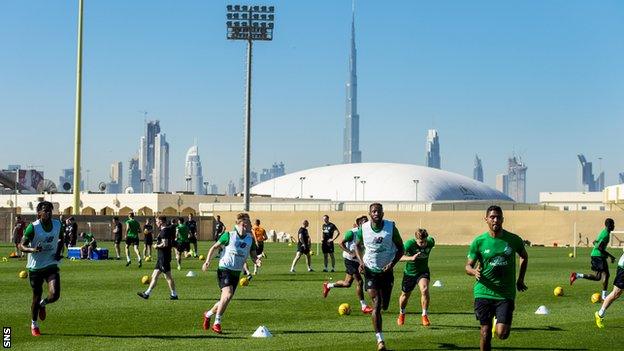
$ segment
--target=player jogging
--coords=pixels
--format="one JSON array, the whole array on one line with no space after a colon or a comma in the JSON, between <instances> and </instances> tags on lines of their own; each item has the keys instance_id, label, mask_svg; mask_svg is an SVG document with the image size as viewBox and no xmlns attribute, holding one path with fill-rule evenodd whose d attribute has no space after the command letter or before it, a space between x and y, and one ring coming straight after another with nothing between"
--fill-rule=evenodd
<instances>
[{"instance_id":1,"label":"player jogging","mask_svg":"<svg viewBox=\"0 0 624 351\"><path fill-rule=\"evenodd\" d=\"M139 269L142 265L142 260L138 249L139 243L139 238L140 226L139 222L134 219L134 213L130 211L128 219L125 222L127 228L126 229L125 252L127 260L126 267L130 265L131 261L129 249L130 246L134 246L133 247L138 259L138 263Z\"/></svg>"},{"instance_id":2,"label":"player jogging","mask_svg":"<svg viewBox=\"0 0 624 351\"><path fill-rule=\"evenodd\" d=\"M122 235L123 229L122 225L119 220L119 217L115 216L113 218L112 231L113 235L114 247L116 254L116 259L120 261L120 243L122 240Z\"/></svg>"},{"instance_id":3,"label":"player jogging","mask_svg":"<svg viewBox=\"0 0 624 351\"><path fill-rule=\"evenodd\" d=\"M355 236L360 226L368 220L367 216L362 216L357 218L354 228L345 232L343 239L339 245L343 251L342 253L346 270L346 276L343 280L332 283L323 282L323 297L326 298L332 288L350 288L354 280L356 281L356 294L360 302L361 310L364 314L370 314L373 309L366 304L363 293L363 282L361 274L359 272L359 267L360 263L357 258L356 253Z\"/></svg>"},{"instance_id":4,"label":"player jogging","mask_svg":"<svg viewBox=\"0 0 624 351\"><path fill-rule=\"evenodd\" d=\"M215 244L209 249L206 260L202 266L202 271L207 271L212 257L219 249L223 249L217 271L217 277L219 286L221 290L221 295L220 300L216 302L212 308L204 313L203 326L203 330L209 330L212 316L215 315L215 321L211 328L214 332L219 334L222 332L221 321L223 315L237 288L242 268L248 257L251 257L255 264L261 265L261 261L256 254L256 249L251 232L251 222L248 213L239 213L236 218L236 225L233 231L223 233Z\"/></svg>"},{"instance_id":5,"label":"player jogging","mask_svg":"<svg viewBox=\"0 0 624 351\"><path fill-rule=\"evenodd\" d=\"M159 234L156 239L156 245L154 246L157 251L157 260L154 271L153 271L150 284L146 291L137 293L137 295L144 299L148 299L157 282L160 275L164 274L170 290L170 300L178 300L178 296L176 292L175 285L171 271L171 263L172 255L171 253L173 237L173 230L167 224L167 220L165 216L159 216L156 220L156 225L159 230Z\"/></svg>"},{"instance_id":6,"label":"player jogging","mask_svg":"<svg viewBox=\"0 0 624 351\"><path fill-rule=\"evenodd\" d=\"M591 270L595 272L595 274L587 274L572 272L570 275L570 285L572 285L577 278L581 278L594 281L602 281L602 287L601 298L604 300L607 294L608 282L610 275L607 261L607 257L611 259L611 263L615 263L615 256L606 251L606 249L610 239L610 233L614 230L615 226L614 220L608 217L605 221L605 227L599 234L597 238L594 242L594 246L591 252Z\"/></svg>"},{"instance_id":7,"label":"player jogging","mask_svg":"<svg viewBox=\"0 0 624 351\"><path fill-rule=\"evenodd\" d=\"M257 250L256 251L257 255L262 258L266 257L264 250L264 242L268 239L266 234L266 230L260 226L261 223L259 219L256 219L252 230L253 235ZM253 274L255 275L258 273L259 267L256 265L254 265L254 270Z\"/></svg>"},{"instance_id":8,"label":"player jogging","mask_svg":"<svg viewBox=\"0 0 624 351\"><path fill-rule=\"evenodd\" d=\"M46 305L57 301L60 296L60 277L58 264L61 257L64 244L62 235L63 227L60 221L52 218L53 204L47 201L43 201L38 204L36 208L38 219L26 228L19 250L28 254L28 261L26 267L29 272L29 279L33 294L31 308L31 335L40 336L40 330L37 322L38 318L43 322L46 318ZM44 281L48 282L48 296L42 299Z\"/></svg>"},{"instance_id":9,"label":"player jogging","mask_svg":"<svg viewBox=\"0 0 624 351\"><path fill-rule=\"evenodd\" d=\"M403 255L403 243L399 232L393 221L384 220L383 206L379 203L373 203L369 207L370 222L363 223L356 235L356 255L360 263L359 272L364 273L366 289L372 300L373 305L372 320L377 342L377 350L386 350L384 338L382 332L382 309L387 311L390 301L392 289L394 283L393 268Z\"/></svg>"},{"instance_id":10,"label":"player jogging","mask_svg":"<svg viewBox=\"0 0 624 351\"><path fill-rule=\"evenodd\" d=\"M605 298L599 311L595 312L595 319L596 325L600 328L604 328L603 320L607 309L612 303L620 297L624 288L624 255L623 253L618 262L617 272L614 281L614 286L612 292Z\"/></svg>"},{"instance_id":11,"label":"player jogging","mask_svg":"<svg viewBox=\"0 0 624 351\"><path fill-rule=\"evenodd\" d=\"M306 261L308 272L312 272L314 271L311 266L311 255L310 257L311 240L307 228L309 224L308 220L303 220L302 225L298 231L298 236L297 251L292 263L290 271L291 273L295 273L295 266L303 254L306 258Z\"/></svg>"},{"instance_id":12,"label":"player jogging","mask_svg":"<svg viewBox=\"0 0 624 351\"><path fill-rule=\"evenodd\" d=\"M329 216L324 214L323 219L322 231L323 233L322 241L321 245L324 259L324 267L323 271L328 273L328 256L330 256L332 265L331 272L335 271L334 241L340 235L340 231L338 229L333 223L329 222ZM334 237L334 232L336 234Z\"/></svg>"},{"instance_id":13,"label":"player jogging","mask_svg":"<svg viewBox=\"0 0 624 351\"><path fill-rule=\"evenodd\" d=\"M152 256L153 237L153 233L154 229L152 225L151 220L150 218L147 218L143 227L144 242L143 257L147 258Z\"/></svg>"},{"instance_id":14,"label":"player jogging","mask_svg":"<svg viewBox=\"0 0 624 351\"><path fill-rule=\"evenodd\" d=\"M498 206L491 206L487 209L485 220L489 227L488 231L476 237L470 245L467 262L465 268L467 274L476 278L473 290L475 300L474 305L476 319L480 321L480 350L491 350L491 341L494 333L501 339L505 339L509 337L512 321L516 291L525 291L528 287L523 283L528 264L528 256L522 239L517 235L503 229L503 210ZM520 270L516 281L516 264L515 259L516 253L520 258ZM495 324L495 333L491 331Z\"/></svg>"},{"instance_id":15,"label":"player jogging","mask_svg":"<svg viewBox=\"0 0 624 351\"><path fill-rule=\"evenodd\" d=\"M193 219L193 215L189 212L188 217L188 218L185 224L187 226L189 233L189 243L193 245L191 252L193 257L198 257L197 238L198 233L197 232L197 222Z\"/></svg>"},{"instance_id":16,"label":"player jogging","mask_svg":"<svg viewBox=\"0 0 624 351\"><path fill-rule=\"evenodd\" d=\"M177 269L180 270L181 268L181 264L182 256L188 257L188 253L190 249L189 232L189 228L184 224L184 220L183 216L178 218L178 223L176 227L176 243L177 241L176 249L176 253Z\"/></svg>"},{"instance_id":17,"label":"player jogging","mask_svg":"<svg viewBox=\"0 0 624 351\"><path fill-rule=\"evenodd\" d=\"M422 314L421 318L423 326L429 326L428 309L430 298L429 292L430 272L428 264L429 255L432 249L435 245L435 240L429 236L427 230L420 228L415 233L415 238L407 240L404 244L404 255L400 260L406 262L402 283L402 292L399 299L400 312L397 321L397 325L404 325L405 319L406 307L412 291L418 284L421 294L421 302Z\"/></svg>"}]
</instances>

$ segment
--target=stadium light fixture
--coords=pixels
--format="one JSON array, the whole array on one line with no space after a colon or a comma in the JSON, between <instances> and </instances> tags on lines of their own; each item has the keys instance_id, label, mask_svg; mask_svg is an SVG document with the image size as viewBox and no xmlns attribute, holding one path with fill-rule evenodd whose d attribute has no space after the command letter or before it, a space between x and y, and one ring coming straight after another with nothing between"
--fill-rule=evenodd
<instances>
[{"instance_id":1,"label":"stadium light fixture","mask_svg":"<svg viewBox=\"0 0 624 351\"><path fill-rule=\"evenodd\" d=\"M353 177L354 179L354 184L355 188L354 193L354 201L357 201L357 186L358 178L359 180L360 176L355 176Z\"/></svg>"},{"instance_id":2,"label":"stadium light fixture","mask_svg":"<svg viewBox=\"0 0 624 351\"><path fill-rule=\"evenodd\" d=\"M247 41L247 67L245 127L245 144L244 167L244 210L249 212L250 194L250 149L251 101L251 78L252 56L252 43L257 40L264 41L270 41L273 39L274 19L274 14L275 10L274 6L270 6L226 5L226 14L227 40L243 40Z\"/></svg>"}]
</instances>

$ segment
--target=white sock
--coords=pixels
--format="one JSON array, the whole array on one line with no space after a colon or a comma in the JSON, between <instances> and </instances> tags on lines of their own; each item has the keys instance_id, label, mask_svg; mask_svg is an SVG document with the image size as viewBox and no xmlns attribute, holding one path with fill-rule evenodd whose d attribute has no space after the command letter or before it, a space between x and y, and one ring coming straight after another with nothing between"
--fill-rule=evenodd
<instances>
[{"instance_id":1,"label":"white sock","mask_svg":"<svg viewBox=\"0 0 624 351\"><path fill-rule=\"evenodd\" d=\"M214 313L213 314L212 310L208 310L205 314L205 315L207 318L211 318Z\"/></svg>"},{"instance_id":2,"label":"white sock","mask_svg":"<svg viewBox=\"0 0 624 351\"><path fill-rule=\"evenodd\" d=\"M175 296L173 297L177 296L177 292L175 290L171 290L171 296Z\"/></svg>"},{"instance_id":3,"label":"white sock","mask_svg":"<svg viewBox=\"0 0 624 351\"><path fill-rule=\"evenodd\" d=\"M581 273L577 273L576 276L576 278L583 278L584 276L585 275Z\"/></svg>"},{"instance_id":4,"label":"white sock","mask_svg":"<svg viewBox=\"0 0 624 351\"><path fill-rule=\"evenodd\" d=\"M335 284L333 283L329 283L328 282L327 287L331 289L332 288L334 288Z\"/></svg>"},{"instance_id":5,"label":"white sock","mask_svg":"<svg viewBox=\"0 0 624 351\"><path fill-rule=\"evenodd\" d=\"M144 294L149 296L151 293L152 289L150 288L148 288L144 293Z\"/></svg>"},{"instance_id":6,"label":"white sock","mask_svg":"<svg viewBox=\"0 0 624 351\"><path fill-rule=\"evenodd\" d=\"M37 328L38 326L38 325L37 321L32 320L31 323L31 328Z\"/></svg>"},{"instance_id":7,"label":"white sock","mask_svg":"<svg viewBox=\"0 0 624 351\"><path fill-rule=\"evenodd\" d=\"M215 324L220 324L221 322L222 315L218 314L216 314L215 320Z\"/></svg>"},{"instance_id":8,"label":"white sock","mask_svg":"<svg viewBox=\"0 0 624 351\"><path fill-rule=\"evenodd\" d=\"M405 314L406 312L406 308L400 308L400 314Z\"/></svg>"},{"instance_id":9,"label":"white sock","mask_svg":"<svg viewBox=\"0 0 624 351\"><path fill-rule=\"evenodd\" d=\"M605 309L601 307L599 311L598 310L598 314L602 319L604 316L606 311Z\"/></svg>"},{"instance_id":10,"label":"white sock","mask_svg":"<svg viewBox=\"0 0 624 351\"><path fill-rule=\"evenodd\" d=\"M427 309L423 309L422 312L422 316L426 316L427 314Z\"/></svg>"},{"instance_id":11,"label":"white sock","mask_svg":"<svg viewBox=\"0 0 624 351\"><path fill-rule=\"evenodd\" d=\"M363 308L367 307L366 301L364 300L360 300L361 308Z\"/></svg>"},{"instance_id":12,"label":"white sock","mask_svg":"<svg viewBox=\"0 0 624 351\"><path fill-rule=\"evenodd\" d=\"M380 333L375 333L376 338L378 343L384 341L383 334L384 333L378 332Z\"/></svg>"},{"instance_id":13,"label":"white sock","mask_svg":"<svg viewBox=\"0 0 624 351\"><path fill-rule=\"evenodd\" d=\"M46 303L46 300L44 299L43 298L40 302L40 306L43 307L45 307Z\"/></svg>"},{"instance_id":14,"label":"white sock","mask_svg":"<svg viewBox=\"0 0 624 351\"><path fill-rule=\"evenodd\" d=\"M605 299L608 294L609 293L605 290L604 289L601 293L601 296L603 300Z\"/></svg>"}]
</instances>

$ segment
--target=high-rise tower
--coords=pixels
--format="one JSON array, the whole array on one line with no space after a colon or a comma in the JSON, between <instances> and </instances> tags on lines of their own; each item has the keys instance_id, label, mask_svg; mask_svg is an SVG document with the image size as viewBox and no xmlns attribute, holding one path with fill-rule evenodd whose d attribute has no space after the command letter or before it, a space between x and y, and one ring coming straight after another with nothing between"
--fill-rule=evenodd
<instances>
[{"instance_id":1,"label":"high-rise tower","mask_svg":"<svg viewBox=\"0 0 624 351\"><path fill-rule=\"evenodd\" d=\"M431 128L428 132L426 146L427 153L426 154L426 166L428 167L440 169L441 168L440 147L439 139L437 130Z\"/></svg>"},{"instance_id":2,"label":"high-rise tower","mask_svg":"<svg viewBox=\"0 0 624 351\"><path fill-rule=\"evenodd\" d=\"M204 189L203 181L202 168L197 145L195 145L188 149L186 156L185 171L186 191L191 191L197 195L205 194L206 192Z\"/></svg>"},{"instance_id":3,"label":"high-rise tower","mask_svg":"<svg viewBox=\"0 0 624 351\"><path fill-rule=\"evenodd\" d=\"M139 160L139 168L141 172L141 178L144 183L142 187L144 192L158 191L160 190L154 188L153 183L154 178L153 174L155 167L155 155L157 151L156 140L156 136L161 132L159 121L148 121L145 125L145 135L140 139Z\"/></svg>"},{"instance_id":4,"label":"high-rise tower","mask_svg":"<svg viewBox=\"0 0 624 351\"><path fill-rule=\"evenodd\" d=\"M349 61L349 78L346 87L346 113L344 134L343 157L343 163L359 163L362 161L361 154L359 147L359 116L357 113L357 84L356 61L355 30L354 17L355 19L355 2L352 2L352 9L351 43Z\"/></svg>"},{"instance_id":5,"label":"high-rise tower","mask_svg":"<svg viewBox=\"0 0 624 351\"><path fill-rule=\"evenodd\" d=\"M483 182L483 173L482 160L477 156L479 155L475 155L474 167L473 172L473 179L479 181L479 182Z\"/></svg>"}]
</instances>

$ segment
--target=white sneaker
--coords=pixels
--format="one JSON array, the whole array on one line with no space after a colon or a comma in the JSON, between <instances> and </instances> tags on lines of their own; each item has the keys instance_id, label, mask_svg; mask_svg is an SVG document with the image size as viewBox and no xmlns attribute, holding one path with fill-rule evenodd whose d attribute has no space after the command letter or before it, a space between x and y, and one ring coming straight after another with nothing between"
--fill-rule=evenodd
<instances>
[{"instance_id":1,"label":"white sneaker","mask_svg":"<svg viewBox=\"0 0 624 351\"><path fill-rule=\"evenodd\" d=\"M295 273L295 270L294 269L290 269L290 273Z\"/></svg>"}]
</instances>

